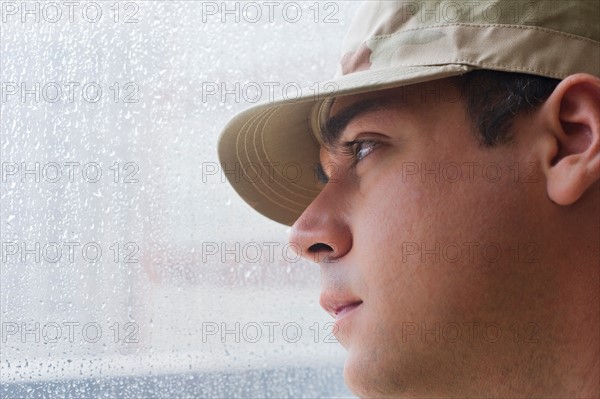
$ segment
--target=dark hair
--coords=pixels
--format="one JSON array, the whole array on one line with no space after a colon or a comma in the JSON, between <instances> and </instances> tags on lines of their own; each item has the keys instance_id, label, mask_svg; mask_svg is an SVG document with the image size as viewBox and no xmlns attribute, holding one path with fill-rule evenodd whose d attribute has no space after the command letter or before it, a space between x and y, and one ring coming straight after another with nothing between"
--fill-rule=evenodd
<instances>
[{"instance_id":1,"label":"dark hair","mask_svg":"<svg viewBox=\"0 0 600 399\"><path fill-rule=\"evenodd\" d=\"M515 116L522 112L526 113L534 110L548 98L561 80L526 74L486 70L475 70L460 77L462 94L466 101L467 111L474 125L475 131L479 132L483 145L488 147L509 142L512 138L511 131L511 126Z\"/></svg>"}]
</instances>

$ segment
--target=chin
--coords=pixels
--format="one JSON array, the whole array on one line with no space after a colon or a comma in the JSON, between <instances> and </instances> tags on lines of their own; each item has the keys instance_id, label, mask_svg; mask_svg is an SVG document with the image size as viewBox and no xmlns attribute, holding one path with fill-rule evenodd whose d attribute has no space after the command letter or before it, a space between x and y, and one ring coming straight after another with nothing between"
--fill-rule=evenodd
<instances>
[{"instance_id":1,"label":"chin","mask_svg":"<svg viewBox=\"0 0 600 399\"><path fill-rule=\"evenodd\" d=\"M344 380L349 389L356 395L361 398L395 398L402 396L396 385L394 376L390 375L390 371L380 357L376 350L364 348L371 353L350 351L344 366Z\"/></svg>"}]
</instances>

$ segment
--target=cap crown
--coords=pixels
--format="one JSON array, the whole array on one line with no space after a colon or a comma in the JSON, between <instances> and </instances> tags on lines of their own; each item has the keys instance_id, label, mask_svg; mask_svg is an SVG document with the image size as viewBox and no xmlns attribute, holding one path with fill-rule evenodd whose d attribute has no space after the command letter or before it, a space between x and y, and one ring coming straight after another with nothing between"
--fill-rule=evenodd
<instances>
[{"instance_id":1,"label":"cap crown","mask_svg":"<svg viewBox=\"0 0 600 399\"><path fill-rule=\"evenodd\" d=\"M368 70L375 70L401 66L405 67L449 64L454 63L488 69L521 72L559 78L578 72L585 72L598 75L599 63L600 18L597 0L536 0L530 1L504 0L464 1L445 0L441 1L426 0L422 1L366 1L361 7L345 38L342 48L342 58L335 77Z\"/></svg>"}]
</instances>

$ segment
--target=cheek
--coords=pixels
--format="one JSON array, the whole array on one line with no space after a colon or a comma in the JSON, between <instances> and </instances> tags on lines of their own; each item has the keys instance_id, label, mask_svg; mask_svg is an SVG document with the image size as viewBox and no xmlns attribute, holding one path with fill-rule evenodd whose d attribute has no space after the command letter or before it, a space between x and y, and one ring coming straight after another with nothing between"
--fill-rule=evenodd
<instances>
[{"instance_id":1,"label":"cheek","mask_svg":"<svg viewBox=\"0 0 600 399\"><path fill-rule=\"evenodd\" d=\"M425 241L437 240L439 221L435 211L438 206L434 188L403 178L401 173L395 174L390 173L381 176L375 181L363 184L359 203L356 209L353 228L354 232L353 250L360 259L356 262L360 269L360 281L365 297L369 298L371 306L377 307L376 318L391 322L400 316L410 319L412 314L420 313L419 304L421 298L427 295L425 288L430 286L429 282L424 286L423 266L409 262L413 258L407 255L407 250ZM397 312L402 309L402 316Z\"/></svg>"},{"instance_id":2,"label":"cheek","mask_svg":"<svg viewBox=\"0 0 600 399\"><path fill-rule=\"evenodd\" d=\"M476 309L465 309L469 297L480 296L495 283L495 276L480 266L485 262L480 253L468 245L476 242L479 248L493 242L507 249L517 233L511 226L515 215L514 204L519 203L518 192L510 183L478 181L452 182L426 175L424 182L420 176L409 176L402 172L403 163L389 164L386 169L401 172L379 173L377 179L363 181L353 209L353 246L359 270L357 279L363 293L377 309L375 317L393 323L427 317L434 318L463 311L476 312ZM458 247L460 257L455 261Z\"/></svg>"}]
</instances>

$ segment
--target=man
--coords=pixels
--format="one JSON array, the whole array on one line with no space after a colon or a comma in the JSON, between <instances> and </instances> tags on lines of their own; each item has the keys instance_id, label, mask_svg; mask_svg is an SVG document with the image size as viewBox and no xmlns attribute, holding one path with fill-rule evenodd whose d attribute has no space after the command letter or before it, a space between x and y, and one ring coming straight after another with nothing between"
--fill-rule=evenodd
<instances>
[{"instance_id":1,"label":"man","mask_svg":"<svg viewBox=\"0 0 600 399\"><path fill-rule=\"evenodd\" d=\"M322 279L321 305L336 319L335 335L348 351L344 374L348 386L360 397L600 397L600 56L599 5L597 1L496 1L473 2L447 1L365 2L346 38L340 66L335 79L307 92L249 109L236 116L225 129L218 144L221 162L229 171L235 163L251 178L229 178L236 190L254 208L271 219L293 226L290 241L300 254L320 264Z\"/></svg>"}]
</instances>

